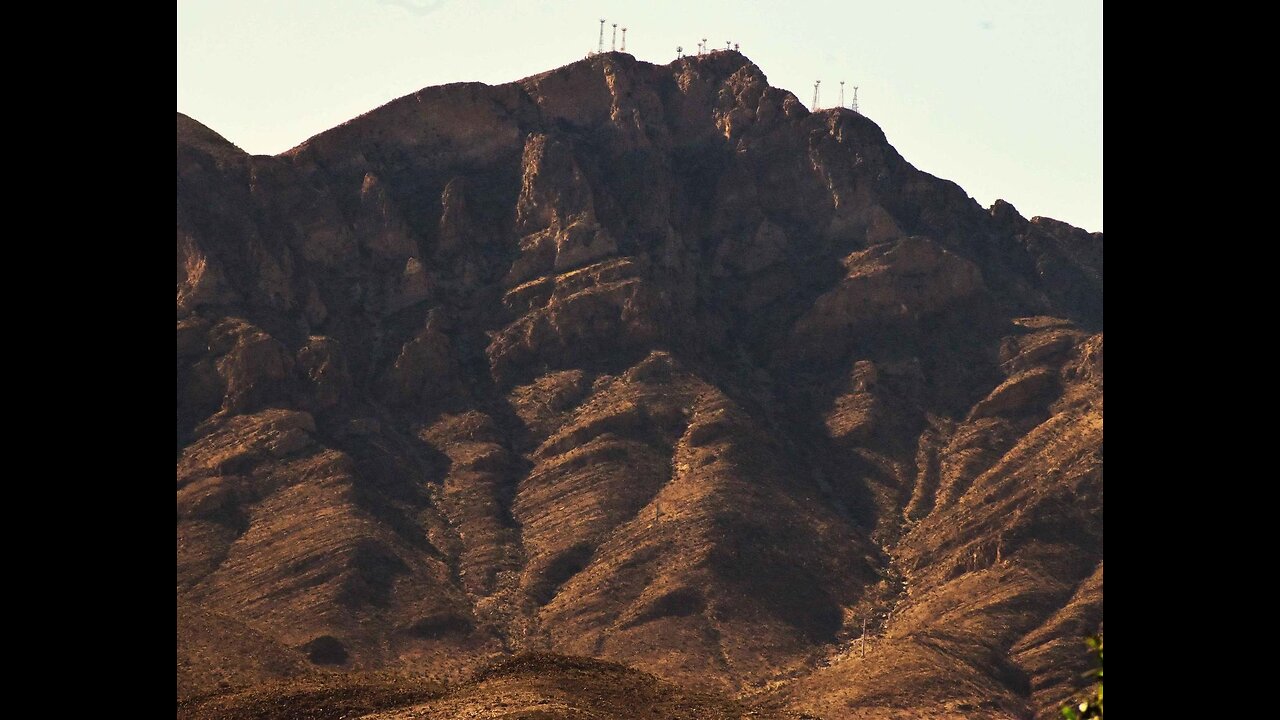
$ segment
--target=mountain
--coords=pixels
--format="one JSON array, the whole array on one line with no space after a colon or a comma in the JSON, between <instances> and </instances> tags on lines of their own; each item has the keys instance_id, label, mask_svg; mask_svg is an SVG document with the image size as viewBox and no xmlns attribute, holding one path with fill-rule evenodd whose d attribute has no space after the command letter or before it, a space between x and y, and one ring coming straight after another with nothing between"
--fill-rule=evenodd
<instances>
[{"instance_id":1,"label":"mountain","mask_svg":"<svg viewBox=\"0 0 1280 720\"><path fill-rule=\"evenodd\" d=\"M845 108L811 112L739 52L719 51L658 66L609 52L504 86L464 83L424 88L323 133L279 156L250 156L188 116L177 115L177 563L179 700L188 706L376 671L429 675L462 698L509 661L553 684L587 672L594 702L558 711L527 703L518 717L619 717L629 688L658 704L671 693L694 693L730 713L819 718L1056 717L1055 705L1081 686L1087 658L1079 638L1102 624L1103 237L1047 218L1026 219L1003 201L984 210L956 185L913 168L871 120ZM498 717L502 711L475 705L458 717Z\"/></svg>"}]
</instances>

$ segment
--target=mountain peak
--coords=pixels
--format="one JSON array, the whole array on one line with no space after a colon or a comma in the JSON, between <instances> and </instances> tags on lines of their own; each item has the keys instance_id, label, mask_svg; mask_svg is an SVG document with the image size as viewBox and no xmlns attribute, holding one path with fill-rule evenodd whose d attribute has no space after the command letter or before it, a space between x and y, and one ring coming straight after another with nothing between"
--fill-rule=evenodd
<instances>
[{"instance_id":1,"label":"mountain peak","mask_svg":"<svg viewBox=\"0 0 1280 720\"><path fill-rule=\"evenodd\" d=\"M189 615L179 635L180 694L217 717L217 686L330 673L385 669L477 680L532 713L554 695L558 711L614 716L628 692L671 717L676 685L718 695L707 707L812 715L854 706L933 717L980 707L1001 718L1046 713L1075 686L1073 633L1102 620L1102 237L1047 219L1026 220L1002 200L985 210L956 185L915 169L871 120L843 108L812 113L739 52L717 51L656 66L613 51L506 84L459 83L420 89L273 156L247 156L189 117L178 116L177 424L178 594ZM384 700L424 717L481 716L473 682L452 695ZM239 697L297 698L297 693L266 684ZM598 680L589 694L569 692L583 672ZM531 653L508 667L492 659Z\"/></svg>"}]
</instances>

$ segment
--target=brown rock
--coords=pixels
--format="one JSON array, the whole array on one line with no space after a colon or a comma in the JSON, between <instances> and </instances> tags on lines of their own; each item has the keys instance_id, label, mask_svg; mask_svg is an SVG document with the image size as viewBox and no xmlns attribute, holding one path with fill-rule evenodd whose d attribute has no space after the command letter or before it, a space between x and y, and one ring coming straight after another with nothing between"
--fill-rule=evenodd
<instances>
[{"instance_id":1,"label":"brown rock","mask_svg":"<svg viewBox=\"0 0 1280 720\"><path fill-rule=\"evenodd\" d=\"M193 120L178 116L177 313L177 549L181 717L349 712L378 717L631 717L989 717L1044 716L1081 682L1071 659L1073 636L1101 624L1103 392L1102 237L1044 218L1025 219L1003 201L984 211L957 186L912 168L871 120L843 108L811 112L736 51L718 51L659 67L613 52L503 86L463 83L421 90L319 135L277 157L249 156ZM408 692L400 679L427 673L453 685Z\"/></svg>"}]
</instances>

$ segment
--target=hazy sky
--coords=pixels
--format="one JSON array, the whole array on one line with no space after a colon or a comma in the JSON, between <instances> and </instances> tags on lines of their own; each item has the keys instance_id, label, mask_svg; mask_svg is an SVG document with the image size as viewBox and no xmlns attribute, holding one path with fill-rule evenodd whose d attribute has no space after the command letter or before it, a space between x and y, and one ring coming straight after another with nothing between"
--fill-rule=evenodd
<instances>
[{"instance_id":1,"label":"hazy sky","mask_svg":"<svg viewBox=\"0 0 1280 720\"><path fill-rule=\"evenodd\" d=\"M846 104L858 84L861 111L880 125L891 143L919 169L956 182L985 207L1003 197L1028 217L1045 214L1094 231L1102 230L1102 0L899 0L895 2L779 0L405 0L179 0L177 7L177 107L252 154L277 154L328 128L421 87L459 81L508 82L578 60L595 47L601 16L628 28L626 50L645 62L668 63L679 44L692 53L703 36L716 48L731 40L764 71L772 85L793 91L807 106L816 79L822 79L820 106L837 104L840 80L846 80ZM609 48L611 28L606 24L605 48Z\"/></svg>"}]
</instances>

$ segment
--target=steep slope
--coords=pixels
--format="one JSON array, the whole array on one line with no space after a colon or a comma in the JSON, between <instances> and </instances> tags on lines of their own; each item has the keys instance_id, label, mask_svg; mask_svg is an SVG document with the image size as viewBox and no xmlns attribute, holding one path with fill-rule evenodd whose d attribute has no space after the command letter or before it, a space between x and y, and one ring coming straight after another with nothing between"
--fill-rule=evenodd
<instances>
[{"instance_id":1,"label":"steep slope","mask_svg":"<svg viewBox=\"0 0 1280 720\"><path fill-rule=\"evenodd\" d=\"M887 605L868 610L873 629L865 658L860 643L833 655L827 667L765 693L763 707L784 706L825 717L895 717L890 710L923 709L973 716L1024 717L1029 705L1051 718L1059 701L1075 687L1085 658L1080 639L1101 625L1102 491L1102 337L1048 325L1041 317L1019 321L1029 332L1003 344L1001 365L1009 376L957 423L937 421L921 438L904 536L893 549L901 592ZM868 707L879 707L884 714L860 712Z\"/></svg>"},{"instance_id":2,"label":"steep slope","mask_svg":"<svg viewBox=\"0 0 1280 720\"><path fill-rule=\"evenodd\" d=\"M248 636L332 670L405 667L456 680L490 657L536 649L617 661L689 687L744 697L769 712L808 712L831 718L898 713L1008 717L1048 711L1075 686L1061 670L1072 634L1101 619L1102 501L1102 238L1045 218L1025 219L1004 202L984 211L955 185L915 170L869 120L846 109L811 113L738 52L722 51L657 67L614 52L507 85L458 84L420 90L327 132L278 157L248 156L195 121L178 115L177 371L178 592L181 603L241 624ZM190 674L222 677L233 671L199 653ZM178 646L214 643L194 624L180 631ZM877 642L856 646L866 617Z\"/></svg>"}]
</instances>

